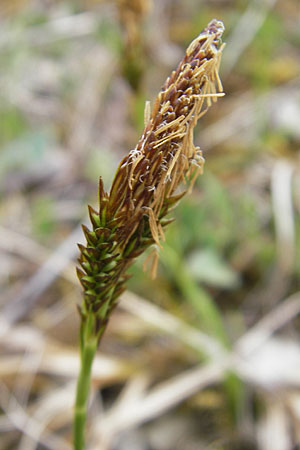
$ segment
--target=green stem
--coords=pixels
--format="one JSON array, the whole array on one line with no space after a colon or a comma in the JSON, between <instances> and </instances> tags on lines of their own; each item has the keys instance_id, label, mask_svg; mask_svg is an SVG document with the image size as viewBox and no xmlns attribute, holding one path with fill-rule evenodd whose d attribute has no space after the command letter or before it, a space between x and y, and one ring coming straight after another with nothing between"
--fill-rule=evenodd
<instances>
[{"instance_id":1,"label":"green stem","mask_svg":"<svg viewBox=\"0 0 300 450\"><path fill-rule=\"evenodd\" d=\"M74 417L74 428L73 432L74 446L74 450L84 450L85 446L85 427L87 411L87 405L90 387L92 365L97 348L97 344L95 339L91 339L86 342L83 342L81 348L81 364L79 376L77 382L76 398L75 402Z\"/></svg>"},{"instance_id":2,"label":"green stem","mask_svg":"<svg viewBox=\"0 0 300 450\"><path fill-rule=\"evenodd\" d=\"M207 292L199 286L189 273L182 261L182 257L166 244L164 244L164 251L161 258L176 281L176 283L182 293L184 298L191 304L195 311L203 328L209 333L213 333L224 346L228 348L229 346L229 342L221 315L213 300Z\"/></svg>"}]
</instances>

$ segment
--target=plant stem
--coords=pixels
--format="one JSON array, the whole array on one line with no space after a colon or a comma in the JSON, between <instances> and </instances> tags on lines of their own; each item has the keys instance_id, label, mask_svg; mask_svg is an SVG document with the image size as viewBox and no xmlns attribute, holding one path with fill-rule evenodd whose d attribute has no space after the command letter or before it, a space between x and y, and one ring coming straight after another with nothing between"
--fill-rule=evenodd
<instances>
[{"instance_id":1,"label":"plant stem","mask_svg":"<svg viewBox=\"0 0 300 450\"><path fill-rule=\"evenodd\" d=\"M94 338L83 343L81 347L81 364L79 376L77 382L76 396L74 412L74 427L73 432L74 450L84 450L85 446L85 427L87 411L87 405L91 379L91 371L93 362L97 348L97 344Z\"/></svg>"}]
</instances>

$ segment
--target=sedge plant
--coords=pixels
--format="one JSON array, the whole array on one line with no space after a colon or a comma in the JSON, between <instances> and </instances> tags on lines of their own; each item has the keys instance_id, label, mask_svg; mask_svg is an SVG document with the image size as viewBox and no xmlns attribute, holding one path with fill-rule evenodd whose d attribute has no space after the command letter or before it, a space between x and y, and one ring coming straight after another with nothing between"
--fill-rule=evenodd
<instances>
[{"instance_id":1,"label":"sedge plant","mask_svg":"<svg viewBox=\"0 0 300 450\"><path fill-rule=\"evenodd\" d=\"M90 229L83 225L83 230L86 240L86 245L79 245L80 254L79 261L78 276L83 289L83 301L79 309L81 321L80 334L80 371L78 379L74 412L74 450L81 450L85 449L85 427L92 366L96 352L108 322L128 279L128 269L139 255L152 245L154 249L151 272L154 277L157 265L158 251L164 238L164 229L172 220L167 217L168 213L191 188L198 174L202 172L204 161L200 148L193 144L193 131L199 118L204 115L213 102L220 96L224 95L222 85L218 74L222 49L221 37L224 30L223 23L214 19L189 46L183 59L167 79L156 99L152 110L147 102L145 109L145 127L137 146L126 155L119 164L109 192L105 192L101 176L99 183L99 205L97 211L89 206ZM186 188L178 193L179 186L186 184Z\"/></svg>"}]
</instances>

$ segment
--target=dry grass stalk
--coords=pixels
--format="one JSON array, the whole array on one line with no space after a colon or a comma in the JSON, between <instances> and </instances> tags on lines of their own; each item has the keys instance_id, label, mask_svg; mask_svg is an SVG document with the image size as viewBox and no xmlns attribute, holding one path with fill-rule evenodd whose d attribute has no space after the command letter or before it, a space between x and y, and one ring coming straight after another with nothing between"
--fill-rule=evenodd
<instances>
[{"instance_id":1,"label":"dry grass stalk","mask_svg":"<svg viewBox=\"0 0 300 450\"><path fill-rule=\"evenodd\" d=\"M84 290L84 303L80 309L83 322L91 310L96 318L96 332L100 339L111 312L116 305L117 298L125 288L126 272L134 259L153 243L160 247L160 241L164 239L163 228L171 221L164 218L170 210L186 192L176 193L178 185L191 179L190 188L198 174L202 172L204 161L201 150L193 144L193 130L198 120L218 97L223 95L221 82L218 73L223 46L220 42L224 27L222 22L213 19L202 33L189 45L184 58L166 81L156 100L151 115L147 106L145 110L145 127L137 146L121 162L116 173L109 193L105 193L101 177L99 185L99 212L89 206L89 211L93 229L83 228L87 241L87 246L79 245L81 254L79 260L81 268L77 272Z\"/></svg>"}]
</instances>

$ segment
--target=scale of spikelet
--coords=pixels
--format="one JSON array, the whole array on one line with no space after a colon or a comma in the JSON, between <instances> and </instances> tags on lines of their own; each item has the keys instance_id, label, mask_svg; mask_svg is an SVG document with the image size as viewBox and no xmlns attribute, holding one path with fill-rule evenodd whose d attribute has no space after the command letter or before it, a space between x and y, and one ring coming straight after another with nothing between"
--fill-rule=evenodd
<instances>
[{"instance_id":1,"label":"scale of spikelet","mask_svg":"<svg viewBox=\"0 0 300 450\"><path fill-rule=\"evenodd\" d=\"M111 312L116 305L118 298L125 288L125 282L128 277L127 270L137 256L152 244L161 247L160 241L164 239L163 228L171 221L164 218L170 210L186 192L176 193L178 186L190 179L190 190L197 175L202 172L204 161L200 149L193 145L193 131L198 119L202 116L222 92L222 86L218 73L221 54L224 44L220 45L221 37L224 30L223 23L214 19L195 40L189 45L184 58L166 81L155 102L151 114L148 102L145 109L145 128L135 149L123 158L117 170L109 193L105 193L101 177L99 184L99 211L89 208L92 231L83 225L83 229L87 242L86 246L79 245L80 253L78 275L84 290L84 300L80 310L83 325L89 315L93 314L95 326L94 331L99 340L105 328ZM158 258L154 258L152 272L154 273Z\"/></svg>"}]
</instances>

